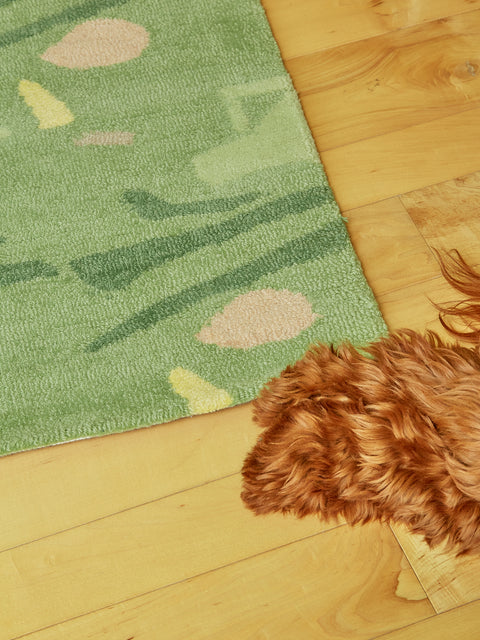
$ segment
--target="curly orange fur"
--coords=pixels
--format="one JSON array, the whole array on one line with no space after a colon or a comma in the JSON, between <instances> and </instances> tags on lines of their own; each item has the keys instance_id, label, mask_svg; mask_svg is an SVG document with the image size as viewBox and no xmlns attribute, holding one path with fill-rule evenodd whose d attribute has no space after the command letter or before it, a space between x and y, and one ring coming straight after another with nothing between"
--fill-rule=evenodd
<instances>
[{"instance_id":1,"label":"curly orange fur","mask_svg":"<svg viewBox=\"0 0 480 640\"><path fill-rule=\"evenodd\" d=\"M469 350L456 344L448 345L432 332L422 336L410 330L402 330L371 345L361 354L348 343L336 349L321 345L313 347L302 359L268 384L254 403L255 418L264 431L246 460L243 469L243 500L255 513L290 512L300 517L316 512L326 519L342 516L351 524L377 520L402 522L433 546L443 542L460 554L480 550L480 345ZM469 296L480 298L480 276L464 269L460 274L471 283L476 276L477 288L469 290Z\"/></svg>"}]
</instances>

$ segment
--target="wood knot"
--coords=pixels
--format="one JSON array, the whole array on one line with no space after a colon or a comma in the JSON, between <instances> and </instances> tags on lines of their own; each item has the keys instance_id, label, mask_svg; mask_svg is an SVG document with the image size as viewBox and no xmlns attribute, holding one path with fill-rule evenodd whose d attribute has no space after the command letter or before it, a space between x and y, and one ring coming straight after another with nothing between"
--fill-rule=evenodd
<instances>
[{"instance_id":1,"label":"wood knot","mask_svg":"<svg viewBox=\"0 0 480 640\"><path fill-rule=\"evenodd\" d=\"M468 60L457 65L454 70L454 77L462 81L469 81L477 77L478 72L479 68L479 64L474 61Z\"/></svg>"}]
</instances>

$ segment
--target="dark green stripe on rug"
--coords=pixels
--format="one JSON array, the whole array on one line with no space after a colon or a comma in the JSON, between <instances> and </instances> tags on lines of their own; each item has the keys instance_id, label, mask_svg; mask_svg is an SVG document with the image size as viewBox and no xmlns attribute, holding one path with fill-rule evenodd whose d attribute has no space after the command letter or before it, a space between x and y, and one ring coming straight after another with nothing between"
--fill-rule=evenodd
<instances>
[{"instance_id":1,"label":"dark green stripe on rug","mask_svg":"<svg viewBox=\"0 0 480 640\"><path fill-rule=\"evenodd\" d=\"M0 454L147 426L252 400L266 381L301 356L312 342L367 344L386 330L383 320L357 260L293 88L258 0L21 0L0 0L0 156L2 167L0 210Z\"/></svg>"}]
</instances>

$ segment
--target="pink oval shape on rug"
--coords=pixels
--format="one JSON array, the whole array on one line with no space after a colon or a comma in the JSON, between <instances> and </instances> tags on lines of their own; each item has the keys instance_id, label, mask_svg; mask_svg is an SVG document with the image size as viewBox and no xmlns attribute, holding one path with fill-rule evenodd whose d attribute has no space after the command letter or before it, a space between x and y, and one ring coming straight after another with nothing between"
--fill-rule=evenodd
<instances>
[{"instance_id":1,"label":"pink oval shape on rug","mask_svg":"<svg viewBox=\"0 0 480 640\"><path fill-rule=\"evenodd\" d=\"M149 43L149 35L145 28L137 24L125 20L104 18L85 22L77 26L56 44L48 48L40 57L44 60L61 67L84 69L107 66L131 60L138 57Z\"/></svg>"}]
</instances>

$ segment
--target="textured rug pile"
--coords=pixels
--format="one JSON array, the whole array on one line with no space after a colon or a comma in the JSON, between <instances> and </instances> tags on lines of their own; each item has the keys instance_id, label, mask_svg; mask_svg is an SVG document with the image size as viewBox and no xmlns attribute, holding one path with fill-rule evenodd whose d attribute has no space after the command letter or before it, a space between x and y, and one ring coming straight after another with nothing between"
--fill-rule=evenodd
<instances>
[{"instance_id":1,"label":"textured rug pile","mask_svg":"<svg viewBox=\"0 0 480 640\"><path fill-rule=\"evenodd\" d=\"M365 280L327 181L296 95L259 0L0 0L0 454L140 427L232 406L252 399L267 380L302 355L312 341L366 343L386 330L376 302Z\"/></svg>"}]
</instances>

